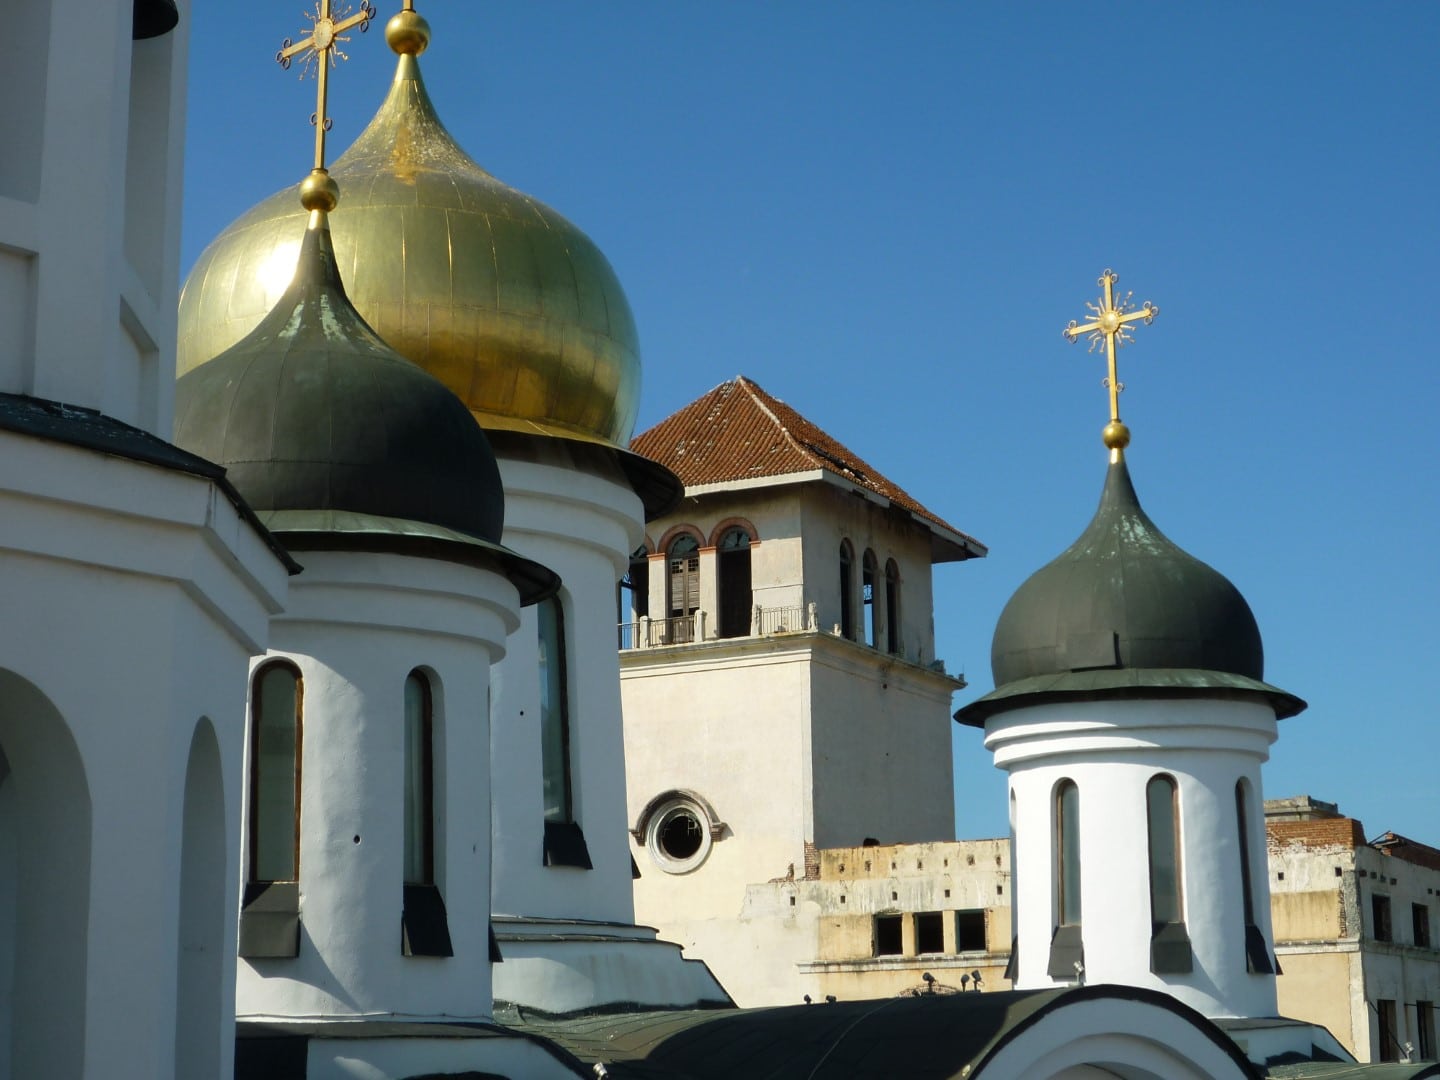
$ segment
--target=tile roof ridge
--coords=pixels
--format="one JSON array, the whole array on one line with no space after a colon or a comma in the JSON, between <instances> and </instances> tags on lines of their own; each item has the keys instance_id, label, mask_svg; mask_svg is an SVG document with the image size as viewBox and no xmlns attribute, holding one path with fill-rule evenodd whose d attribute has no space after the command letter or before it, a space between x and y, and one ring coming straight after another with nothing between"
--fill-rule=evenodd
<instances>
[{"instance_id":1,"label":"tile roof ridge","mask_svg":"<svg viewBox=\"0 0 1440 1080\"><path fill-rule=\"evenodd\" d=\"M785 404L765 391L757 383L743 375L737 375L735 381L743 386L757 407L761 409L795 450L820 468L835 472L824 460L817 460L818 457L808 445L797 438L764 399L768 399L780 404Z\"/></svg>"}]
</instances>

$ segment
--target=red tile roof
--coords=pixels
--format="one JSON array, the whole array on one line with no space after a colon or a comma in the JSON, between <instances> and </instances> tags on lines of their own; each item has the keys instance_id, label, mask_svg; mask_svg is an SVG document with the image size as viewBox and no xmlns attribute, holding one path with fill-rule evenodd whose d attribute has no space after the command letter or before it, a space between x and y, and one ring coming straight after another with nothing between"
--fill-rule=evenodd
<instances>
[{"instance_id":1,"label":"red tile roof","mask_svg":"<svg viewBox=\"0 0 1440 1080\"><path fill-rule=\"evenodd\" d=\"M985 547L928 509L798 412L742 375L717 387L634 438L630 449L673 470L687 487L824 470L884 498L935 526L959 537L971 555L984 555Z\"/></svg>"}]
</instances>

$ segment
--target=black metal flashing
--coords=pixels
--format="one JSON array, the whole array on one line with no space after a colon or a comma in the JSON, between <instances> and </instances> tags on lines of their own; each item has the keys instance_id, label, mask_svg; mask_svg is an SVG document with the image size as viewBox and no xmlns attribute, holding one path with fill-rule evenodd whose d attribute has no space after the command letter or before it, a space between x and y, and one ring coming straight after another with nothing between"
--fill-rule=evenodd
<instances>
[{"instance_id":1,"label":"black metal flashing","mask_svg":"<svg viewBox=\"0 0 1440 1080\"><path fill-rule=\"evenodd\" d=\"M134 0L132 15L132 40L143 40L163 36L171 32L178 25L179 13L175 0Z\"/></svg>"},{"instance_id":2,"label":"black metal flashing","mask_svg":"<svg viewBox=\"0 0 1440 1080\"><path fill-rule=\"evenodd\" d=\"M1033 676L1002 685L956 711L953 719L968 726L983 727L989 717L1009 710L1047 702L1140 699L1148 700L1192 698L1258 700L1270 706L1280 720L1302 713L1307 702L1272 685L1237 674L1208 670L1185 669L1111 668Z\"/></svg>"},{"instance_id":3,"label":"black metal flashing","mask_svg":"<svg viewBox=\"0 0 1440 1080\"><path fill-rule=\"evenodd\" d=\"M237 488L257 511L336 510L421 522L448 528L497 544L503 528L504 490L490 442L463 403L442 383L392 350L352 308L341 282L325 216L316 211L304 236L294 280L274 309L240 342L176 382L176 443L226 467Z\"/></svg>"},{"instance_id":4,"label":"black metal flashing","mask_svg":"<svg viewBox=\"0 0 1440 1080\"><path fill-rule=\"evenodd\" d=\"M630 856L631 872L632 880L637 880L641 878L641 873L633 854Z\"/></svg>"},{"instance_id":5,"label":"black metal flashing","mask_svg":"<svg viewBox=\"0 0 1440 1080\"><path fill-rule=\"evenodd\" d=\"M1069 981L1079 981L1083 973L1084 959L1083 943L1080 923L1056 926L1051 942L1047 967L1047 975L1053 979Z\"/></svg>"},{"instance_id":6,"label":"black metal flashing","mask_svg":"<svg viewBox=\"0 0 1440 1080\"><path fill-rule=\"evenodd\" d=\"M1261 930L1255 924L1247 924L1245 928L1245 947L1247 972L1254 974L1263 974L1272 975L1277 974L1266 940Z\"/></svg>"},{"instance_id":7,"label":"black metal flashing","mask_svg":"<svg viewBox=\"0 0 1440 1080\"><path fill-rule=\"evenodd\" d=\"M491 923L488 927L488 941L489 959L492 964L503 962L503 957L493 925Z\"/></svg>"},{"instance_id":8,"label":"black metal flashing","mask_svg":"<svg viewBox=\"0 0 1440 1080\"><path fill-rule=\"evenodd\" d=\"M299 890L297 882L275 882L271 883L247 883L243 897L239 923L239 957L250 959L274 959L293 958L299 955L300 923Z\"/></svg>"},{"instance_id":9,"label":"black metal flashing","mask_svg":"<svg viewBox=\"0 0 1440 1080\"><path fill-rule=\"evenodd\" d=\"M1009 981L1013 984L1018 978L1019 970L1019 963L1018 934L1012 936L1010 955L1002 977Z\"/></svg>"},{"instance_id":10,"label":"black metal flashing","mask_svg":"<svg viewBox=\"0 0 1440 1080\"><path fill-rule=\"evenodd\" d=\"M561 822L545 821L544 829L542 865L549 867L570 867L592 871L593 866L580 825L574 822Z\"/></svg>"},{"instance_id":11,"label":"black metal flashing","mask_svg":"<svg viewBox=\"0 0 1440 1080\"><path fill-rule=\"evenodd\" d=\"M265 527L229 479L223 467L138 428L95 410L41 398L0 392L0 429L59 443L198 477L213 482L239 514L292 575L299 573L301 568L282 545Z\"/></svg>"},{"instance_id":12,"label":"black metal flashing","mask_svg":"<svg viewBox=\"0 0 1440 1080\"><path fill-rule=\"evenodd\" d=\"M1156 974L1187 974L1193 971L1193 950L1184 922L1157 923L1153 930L1150 949L1150 971Z\"/></svg>"},{"instance_id":13,"label":"black metal flashing","mask_svg":"<svg viewBox=\"0 0 1440 1080\"><path fill-rule=\"evenodd\" d=\"M435 885L406 883L403 888L402 933L402 954L408 957L450 957L454 955L443 898Z\"/></svg>"}]
</instances>

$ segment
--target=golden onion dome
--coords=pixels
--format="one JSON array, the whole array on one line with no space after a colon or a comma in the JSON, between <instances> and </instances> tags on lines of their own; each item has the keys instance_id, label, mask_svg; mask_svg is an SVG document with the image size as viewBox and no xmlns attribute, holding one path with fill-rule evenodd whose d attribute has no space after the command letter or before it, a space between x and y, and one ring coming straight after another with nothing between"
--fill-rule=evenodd
<instances>
[{"instance_id":1,"label":"golden onion dome","mask_svg":"<svg viewBox=\"0 0 1440 1080\"><path fill-rule=\"evenodd\" d=\"M638 405L640 370L637 332L628 303L609 263L590 239L557 212L496 179L467 156L441 123L422 82L417 56L428 42L428 28L391 22L390 44L401 55L390 93L369 126L330 171L345 193L344 210L333 222L334 247L355 308L392 348L439 379L463 401L484 428L600 442L623 449L630 439ZM284 294L293 274L306 214L291 187L258 204L221 233L200 256L186 282L180 298L178 369L180 376L216 357L248 334Z\"/></svg>"}]
</instances>

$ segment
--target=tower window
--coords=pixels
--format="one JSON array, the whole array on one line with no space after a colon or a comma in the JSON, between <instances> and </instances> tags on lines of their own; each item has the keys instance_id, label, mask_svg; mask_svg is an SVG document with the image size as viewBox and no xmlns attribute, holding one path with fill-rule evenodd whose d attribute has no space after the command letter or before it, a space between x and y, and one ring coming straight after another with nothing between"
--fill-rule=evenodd
<instances>
[{"instance_id":1,"label":"tower window","mask_svg":"<svg viewBox=\"0 0 1440 1080\"><path fill-rule=\"evenodd\" d=\"M671 622L670 631L665 644L682 643L693 640L693 622L689 619L699 608L699 543L692 535L681 535L671 543L667 556L667 597L668 615Z\"/></svg>"},{"instance_id":2,"label":"tower window","mask_svg":"<svg viewBox=\"0 0 1440 1080\"><path fill-rule=\"evenodd\" d=\"M866 645L878 648L880 640L880 627L879 623L881 608L876 602L877 576L877 562L873 551L867 549L863 556L862 569L862 596L865 609L864 628Z\"/></svg>"},{"instance_id":3,"label":"tower window","mask_svg":"<svg viewBox=\"0 0 1440 1080\"><path fill-rule=\"evenodd\" d=\"M249 879L253 882L285 882L298 881L302 722L302 686L299 671L287 662L273 662L262 666L255 676L252 705L249 793L250 856Z\"/></svg>"},{"instance_id":4,"label":"tower window","mask_svg":"<svg viewBox=\"0 0 1440 1080\"><path fill-rule=\"evenodd\" d=\"M434 830L433 705L429 680L417 669L406 678L404 693L404 880L406 884L435 884Z\"/></svg>"},{"instance_id":5,"label":"tower window","mask_svg":"<svg viewBox=\"0 0 1440 1080\"><path fill-rule=\"evenodd\" d=\"M1371 899L1373 940L1380 942L1392 942L1393 938L1390 897L1376 892Z\"/></svg>"},{"instance_id":6,"label":"tower window","mask_svg":"<svg viewBox=\"0 0 1440 1080\"><path fill-rule=\"evenodd\" d=\"M635 622L649 615L649 563L646 548L642 545L631 554L626 574L620 579L619 586L617 621L621 623ZM621 641L621 648L627 647L627 642Z\"/></svg>"},{"instance_id":7,"label":"tower window","mask_svg":"<svg viewBox=\"0 0 1440 1080\"><path fill-rule=\"evenodd\" d=\"M1150 896L1152 917L1151 971L1158 974L1175 974L1193 971L1193 954L1183 919L1183 902L1178 785L1171 776L1157 775L1146 786Z\"/></svg>"},{"instance_id":8,"label":"tower window","mask_svg":"<svg viewBox=\"0 0 1440 1080\"><path fill-rule=\"evenodd\" d=\"M732 527L724 533L718 545L717 562L719 589L718 635L723 639L749 635L751 627L752 603L751 536L742 527Z\"/></svg>"},{"instance_id":9,"label":"tower window","mask_svg":"<svg viewBox=\"0 0 1440 1080\"><path fill-rule=\"evenodd\" d=\"M1056 927L1051 944L1047 973L1052 979L1070 981L1078 979L1083 969L1083 940L1081 930L1081 883L1079 805L1078 787L1072 780L1062 779L1055 787L1053 795L1054 850L1054 904Z\"/></svg>"},{"instance_id":10,"label":"tower window","mask_svg":"<svg viewBox=\"0 0 1440 1080\"><path fill-rule=\"evenodd\" d=\"M985 910L963 910L956 913L956 947L958 952L983 951L987 948Z\"/></svg>"},{"instance_id":11,"label":"tower window","mask_svg":"<svg viewBox=\"0 0 1440 1080\"><path fill-rule=\"evenodd\" d=\"M922 912L915 915L916 948L917 954L937 954L945 952L944 937L944 916L942 912Z\"/></svg>"},{"instance_id":12,"label":"tower window","mask_svg":"<svg viewBox=\"0 0 1440 1080\"><path fill-rule=\"evenodd\" d=\"M559 598L551 597L537 604L544 817L547 822L572 822L573 817L568 706L568 677L563 614Z\"/></svg>"},{"instance_id":13,"label":"tower window","mask_svg":"<svg viewBox=\"0 0 1440 1080\"><path fill-rule=\"evenodd\" d=\"M1247 969L1250 973L1273 975L1275 971L1265 939L1256 922L1255 899L1253 894L1251 856L1249 833L1250 813L1249 809L1250 797L1248 783L1243 778L1237 782L1235 789L1237 831L1240 862L1243 908L1245 924L1245 944Z\"/></svg>"},{"instance_id":14,"label":"tower window","mask_svg":"<svg viewBox=\"0 0 1440 1080\"><path fill-rule=\"evenodd\" d=\"M840 625L842 637L853 640L855 636L853 564L853 550L847 540L841 543L839 554Z\"/></svg>"},{"instance_id":15,"label":"tower window","mask_svg":"<svg viewBox=\"0 0 1440 1080\"><path fill-rule=\"evenodd\" d=\"M900 581L898 564L892 559L887 562L885 573L886 594L885 601L886 642L888 652L895 655L900 655L902 650L900 627Z\"/></svg>"},{"instance_id":16,"label":"tower window","mask_svg":"<svg viewBox=\"0 0 1440 1080\"><path fill-rule=\"evenodd\" d=\"M700 798L684 792L671 792L656 798L646 811L640 826L643 831L635 834L637 840L642 837L653 862L661 869L672 874L683 874L695 870L706 861L713 845L711 812L702 806Z\"/></svg>"}]
</instances>

